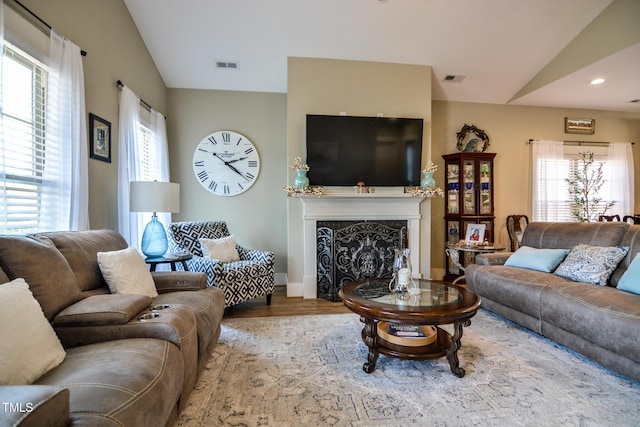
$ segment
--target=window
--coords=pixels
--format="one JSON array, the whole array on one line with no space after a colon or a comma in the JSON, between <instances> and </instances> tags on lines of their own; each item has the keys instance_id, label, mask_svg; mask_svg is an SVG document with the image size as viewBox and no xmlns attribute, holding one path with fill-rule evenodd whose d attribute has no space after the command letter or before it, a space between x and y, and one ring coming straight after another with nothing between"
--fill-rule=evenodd
<instances>
[{"instance_id":1,"label":"window","mask_svg":"<svg viewBox=\"0 0 640 427\"><path fill-rule=\"evenodd\" d=\"M587 172L588 176L594 173L602 166L604 184L598 189L598 196L601 200L594 212L590 213L591 221L597 221L598 213L602 213L606 205L614 198L611 192L611 186L606 184L611 171L606 148L598 147L591 147L566 146L560 148L560 154L539 157L535 162L534 168L534 205L533 218L537 221L545 221L564 222L577 221L574 211L577 207L570 193L567 179L572 178L579 167L583 166L581 152L594 152L594 161L590 166ZM589 198L593 201L593 193Z\"/></svg>"},{"instance_id":2,"label":"window","mask_svg":"<svg viewBox=\"0 0 640 427\"><path fill-rule=\"evenodd\" d=\"M563 159L541 160L537 166L542 168L546 167L556 169L557 173L546 180L547 187L554 187L558 190L550 193L556 197L551 197L547 199L547 204L554 206L556 214L554 219L544 219L563 222L568 221L577 221L574 212L577 206L573 198L569 192L569 186L566 179L573 177L577 169L583 166L579 156L571 155ZM609 193L609 186L603 185L598 191L598 197L602 199L596 206L597 211L593 213L592 221L597 221L597 213L602 213L608 202L612 199ZM594 162L589 166L587 174L595 173L602 164L604 175L607 176L607 163L606 159L596 158ZM542 212L537 212L537 218L541 218L543 214Z\"/></svg>"},{"instance_id":3,"label":"window","mask_svg":"<svg viewBox=\"0 0 640 427\"><path fill-rule=\"evenodd\" d=\"M598 172L599 168L602 168L602 183L597 190L594 186L590 186L591 190L589 196L590 204L588 217L590 221L598 221L598 214L606 214L605 210L613 198L610 192L610 188L606 183L606 177L610 176L608 168L609 163L606 156L594 156L594 162L586 167L581 156L572 155L566 160L568 172L568 178L573 178L578 170L587 167L582 173L582 176L586 176L590 178L595 178ZM568 201L568 219L565 221L576 221L577 217L574 213L577 207L573 197L569 194L569 186L565 180L564 187L566 189ZM599 202L595 203L596 193ZM594 180L593 185L597 185Z\"/></svg>"},{"instance_id":4,"label":"window","mask_svg":"<svg viewBox=\"0 0 640 427\"><path fill-rule=\"evenodd\" d=\"M155 132L151 128L151 124L145 119L150 113L141 107L141 121L138 131L139 147L140 151L139 156L139 161L140 175L139 180L146 181L151 181L156 180L161 181L160 160L160 154L157 147Z\"/></svg>"},{"instance_id":5,"label":"window","mask_svg":"<svg viewBox=\"0 0 640 427\"><path fill-rule=\"evenodd\" d=\"M8 234L19 234L38 231L41 218L41 204L43 192L47 190L43 177L44 168L49 166L44 140L45 130L45 104L47 77L47 68L32 57L6 42L5 43L2 61L0 132L0 208L1 212L0 223L0 232Z\"/></svg>"}]
</instances>

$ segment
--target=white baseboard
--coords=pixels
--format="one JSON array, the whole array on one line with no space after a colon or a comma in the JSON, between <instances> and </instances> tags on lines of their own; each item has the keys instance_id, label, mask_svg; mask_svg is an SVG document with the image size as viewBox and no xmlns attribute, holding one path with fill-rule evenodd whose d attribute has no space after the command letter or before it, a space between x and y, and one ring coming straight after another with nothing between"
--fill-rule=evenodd
<instances>
[{"instance_id":1,"label":"white baseboard","mask_svg":"<svg viewBox=\"0 0 640 427\"><path fill-rule=\"evenodd\" d=\"M288 277L287 273L275 273L275 286L287 285Z\"/></svg>"}]
</instances>

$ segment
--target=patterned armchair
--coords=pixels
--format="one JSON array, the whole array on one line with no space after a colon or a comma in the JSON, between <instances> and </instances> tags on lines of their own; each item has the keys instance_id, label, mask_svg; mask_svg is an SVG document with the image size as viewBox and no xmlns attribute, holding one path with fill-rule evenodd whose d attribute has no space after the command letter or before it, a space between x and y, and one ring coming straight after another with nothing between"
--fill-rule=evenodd
<instances>
[{"instance_id":1,"label":"patterned armchair","mask_svg":"<svg viewBox=\"0 0 640 427\"><path fill-rule=\"evenodd\" d=\"M274 263L274 256L273 252L246 249L236 243L236 248L240 257L239 261L224 263L220 260L204 257L201 245L198 239L202 238L211 239L219 239L230 235L226 223L222 221L194 221L190 222L177 222L169 224L169 240L170 250L175 253L192 253L193 259L185 261L189 270L207 273L207 285L221 288L225 295L225 307L229 307L254 298L266 295L267 305L270 305L275 282ZM183 269L182 265L178 264L178 268Z\"/></svg>"}]
</instances>

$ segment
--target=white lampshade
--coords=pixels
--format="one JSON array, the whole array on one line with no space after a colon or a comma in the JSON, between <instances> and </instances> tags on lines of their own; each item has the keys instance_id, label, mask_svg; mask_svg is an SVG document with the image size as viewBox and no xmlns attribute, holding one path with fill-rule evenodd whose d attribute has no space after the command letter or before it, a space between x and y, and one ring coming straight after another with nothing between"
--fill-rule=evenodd
<instances>
[{"instance_id":1,"label":"white lampshade","mask_svg":"<svg viewBox=\"0 0 640 427\"><path fill-rule=\"evenodd\" d=\"M132 181L130 184L130 212L165 212L180 213L180 186L176 183L151 181Z\"/></svg>"}]
</instances>

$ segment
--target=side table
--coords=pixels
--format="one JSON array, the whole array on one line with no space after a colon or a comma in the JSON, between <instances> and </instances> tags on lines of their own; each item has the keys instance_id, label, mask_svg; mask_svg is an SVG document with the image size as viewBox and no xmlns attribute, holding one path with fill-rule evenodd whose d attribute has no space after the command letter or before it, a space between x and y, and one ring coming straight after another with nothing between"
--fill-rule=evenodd
<instances>
[{"instance_id":1,"label":"side table","mask_svg":"<svg viewBox=\"0 0 640 427\"><path fill-rule=\"evenodd\" d=\"M176 263L180 261L185 271L189 271L186 262L192 258L192 256L189 252L185 254L165 254L165 256L159 257L149 257L145 258L145 262L150 265L150 272L156 271L157 264L162 264L171 263L171 271L176 271Z\"/></svg>"},{"instance_id":2,"label":"side table","mask_svg":"<svg viewBox=\"0 0 640 427\"><path fill-rule=\"evenodd\" d=\"M445 250L447 255L451 261L458 269L464 273L465 268L460 261L460 252L468 252L476 254L483 253L491 253L504 250L507 247L501 246L476 246L458 245L454 245L448 244ZM460 281L466 279L464 274L458 277L454 280L453 280L452 284L456 284Z\"/></svg>"}]
</instances>

